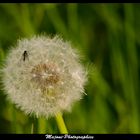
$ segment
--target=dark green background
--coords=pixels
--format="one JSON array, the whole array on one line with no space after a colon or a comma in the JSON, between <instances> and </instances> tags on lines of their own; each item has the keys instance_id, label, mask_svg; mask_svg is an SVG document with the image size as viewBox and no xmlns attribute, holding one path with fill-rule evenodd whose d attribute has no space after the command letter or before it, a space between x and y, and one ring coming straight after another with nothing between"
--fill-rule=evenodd
<instances>
[{"instance_id":1,"label":"dark green background","mask_svg":"<svg viewBox=\"0 0 140 140\"><path fill-rule=\"evenodd\" d=\"M140 89L139 87L140 83L139 74L140 66L139 62L140 56L140 4L0 4L0 66L2 67L6 55L11 46L15 44L18 38L29 37L35 34L45 34L52 35L59 34L66 40L73 42L73 47L78 49L82 55L84 59L82 62L87 68L89 72L89 79L85 89L87 95L73 106L71 113L64 113L64 119L69 132L70 133L140 133ZM59 133L55 118L46 119L42 118L37 119L32 116L27 116L13 105L11 102L7 101L4 92L0 88L0 133L31 133L31 124L34 123L34 133Z\"/></svg>"}]
</instances>

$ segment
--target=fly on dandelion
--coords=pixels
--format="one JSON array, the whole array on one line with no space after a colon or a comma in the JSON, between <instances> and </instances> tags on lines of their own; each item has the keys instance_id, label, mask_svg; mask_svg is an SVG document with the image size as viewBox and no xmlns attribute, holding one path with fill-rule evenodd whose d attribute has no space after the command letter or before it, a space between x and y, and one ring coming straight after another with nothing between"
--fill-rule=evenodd
<instances>
[{"instance_id":1,"label":"fly on dandelion","mask_svg":"<svg viewBox=\"0 0 140 140\"><path fill-rule=\"evenodd\" d=\"M23 52L23 61L26 61L24 60L29 59L28 56L28 54L26 50Z\"/></svg>"}]
</instances>

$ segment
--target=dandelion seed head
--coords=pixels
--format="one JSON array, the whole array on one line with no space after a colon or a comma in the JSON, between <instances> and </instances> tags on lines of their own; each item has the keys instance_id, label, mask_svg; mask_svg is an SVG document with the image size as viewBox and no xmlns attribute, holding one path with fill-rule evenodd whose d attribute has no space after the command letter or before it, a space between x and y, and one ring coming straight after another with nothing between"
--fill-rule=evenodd
<instances>
[{"instance_id":1,"label":"dandelion seed head","mask_svg":"<svg viewBox=\"0 0 140 140\"><path fill-rule=\"evenodd\" d=\"M29 39L23 39L18 41L15 47L12 48L7 56L5 65L2 71L3 73L3 81L5 92L8 98L27 114L34 114L38 117L39 116L46 116L44 117L54 116L57 112L70 111L72 106L74 102L80 100L83 95L84 91L84 86L87 80L86 76L86 72L84 68L81 64L79 59L79 55L77 54L76 50L72 48L70 43L65 41L61 37L56 36L52 38L44 36L35 36ZM26 56L23 56L23 54L26 50ZM28 54L28 60L26 58Z\"/></svg>"}]
</instances>

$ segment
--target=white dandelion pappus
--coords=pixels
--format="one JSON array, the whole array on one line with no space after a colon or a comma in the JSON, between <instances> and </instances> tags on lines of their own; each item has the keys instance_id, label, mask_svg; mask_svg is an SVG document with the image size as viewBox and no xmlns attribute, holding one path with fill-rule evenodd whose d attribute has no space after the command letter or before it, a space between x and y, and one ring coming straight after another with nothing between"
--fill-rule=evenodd
<instances>
[{"instance_id":1,"label":"white dandelion pappus","mask_svg":"<svg viewBox=\"0 0 140 140\"><path fill-rule=\"evenodd\" d=\"M84 68L79 61L79 57L74 49L72 48L70 43L62 40L63 39L57 36L52 38L44 36L35 36L31 38L19 40L16 47L12 48L9 52L8 56L7 56L5 65L2 71L3 73L3 83L5 92L8 98L27 114L34 114L38 117L39 116L43 116L47 117L56 115L58 112L69 111L71 108L74 102L80 100L84 92L84 87L86 80L86 72Z\"/></svg>"}]
</instances>

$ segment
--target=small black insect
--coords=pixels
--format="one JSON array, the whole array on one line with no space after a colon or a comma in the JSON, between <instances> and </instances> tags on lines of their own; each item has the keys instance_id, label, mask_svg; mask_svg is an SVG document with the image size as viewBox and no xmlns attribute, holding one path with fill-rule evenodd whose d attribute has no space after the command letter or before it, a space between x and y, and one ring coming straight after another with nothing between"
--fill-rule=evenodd
<instances>
[{"instance_id":1,"label":"small black insect","mask_svg":"<svg viewBox=\"0 0 140 140\"><path fill-rule=\"evenodd\" d=\"M23 61L26 61L24 60L29 59L28 56L28 54L26 50L23 52Z\"/></svg>"}]
</instances>

